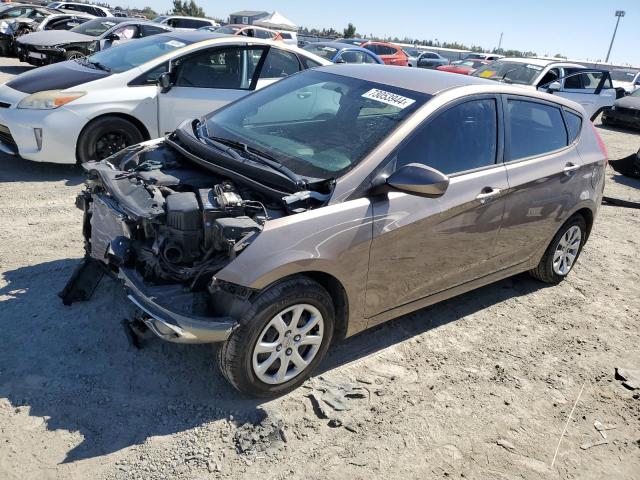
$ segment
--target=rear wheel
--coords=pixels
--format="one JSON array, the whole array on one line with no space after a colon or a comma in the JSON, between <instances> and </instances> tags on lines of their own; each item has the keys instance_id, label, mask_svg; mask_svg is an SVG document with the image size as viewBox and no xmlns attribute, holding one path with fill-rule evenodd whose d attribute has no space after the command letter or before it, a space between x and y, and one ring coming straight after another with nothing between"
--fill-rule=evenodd
<instances>
[{"instance_id":1,"label":"rear wheel","mask_svg":"<svg viewBox=\"0 0 640 480\"><path fill-rule=\"evenodd\" d=\"M557 233L547 249L540 262L536 268L530 271L531 276L539 280L548 283L556 284L565 279L575 265L586 239L586 223L583 216L578 214L570 218Z\"/></svg>"},{"instance_id":2,"label":"rear wheel","mask_svg":"<svg viewBox=\"0 0 640 480\"><path fill-rule=\"evenodd\" d=\"M144 141L144 136L137 126L130 121L119 117L107 116L98 119L89 124L82 132L78 141L77 152L78 162L83 163L93 160L102 160L114 154L127 147Z\"/></svg>"},{"instance_id":3,"label":"rear wheel","mask_svg":"<svg viewBox=\"0 0 640 480\"><path fill-rule=\"evenodd\" d=\"M277 284L260 294L240 321L240 325L218 351L218 362L221 372L236 389L248 395L262 397L275 397L295 389L307 379L323 358L330 344L334 329L334 309L330 295L321 285L304 277L297 277Z\"/></svg>"}]
</instances>

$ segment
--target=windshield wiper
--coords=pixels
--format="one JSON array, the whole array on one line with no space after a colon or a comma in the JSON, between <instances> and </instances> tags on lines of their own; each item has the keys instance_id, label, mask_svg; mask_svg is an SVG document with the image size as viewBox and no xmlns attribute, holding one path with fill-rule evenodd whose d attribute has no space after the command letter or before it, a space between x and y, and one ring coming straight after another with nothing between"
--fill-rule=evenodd
<instances>
[{"instance_id":1,"label":"windshield wiper","mask_svg":"<svg viewBox=\"0 0 640 480\"><path fill-rule=\"evenodd\" d=\"M86 65L90 65L95 68L101 70L108 72L111 72L111 68L99 62L95 61L91 61L86 58L82 58L84 59L79 59L79 62Z\"/></svg>"},{"instance_id":2,"label":"windshield wiper","mask_svg":"<svg viewBox=\"0 0 640 480\"><path fill-rule=\"evenodd\" d=\"M298 188L306 188L306 181L303 180L296 174L287 167L276 161L274 157L257 149L250 147L245 143L222 137L213 136L209 136L204 139L230 147L243 154L241 158L247 159L266 166L280 173L293 182Z\"/></svg>"}]
</instances>

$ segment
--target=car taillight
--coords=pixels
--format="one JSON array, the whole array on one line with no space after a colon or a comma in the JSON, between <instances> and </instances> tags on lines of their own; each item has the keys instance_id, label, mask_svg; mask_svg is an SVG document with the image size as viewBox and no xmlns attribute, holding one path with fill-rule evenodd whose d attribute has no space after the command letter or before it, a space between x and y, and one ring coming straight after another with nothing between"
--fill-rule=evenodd
<instances>
[{"instance_id":1,"label":"car taillight","mask_svg":"<svg viewBox=\"0 0 640 480\"><path fill-rule=\"evenodd\" d=\"M605 158L605 167L608 163L608 158L609 160L607 149L598 131L595 126L591 121L591 127L597 140L600 149Z\"/></svg>"}]
</instances>

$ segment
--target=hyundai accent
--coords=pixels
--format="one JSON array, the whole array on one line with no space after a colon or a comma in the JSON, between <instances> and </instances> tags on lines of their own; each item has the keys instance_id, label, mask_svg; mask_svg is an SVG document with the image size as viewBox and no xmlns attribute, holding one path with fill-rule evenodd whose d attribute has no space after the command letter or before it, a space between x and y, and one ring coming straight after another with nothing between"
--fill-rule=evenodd
<instances>
[{"instance_id":1,"label":"hyundai accent","mask_svg":"<svg viewBox=\"0 0 640 480\"><path fill-rule=\"evenodd\" d=\"M139 311L126 325L134 341L148 334L176 343L220 343L217 360L225 377L240 391L255 396L277 396L302 384L320 363L332 341L352 335L380 323L526 270L542 282L559 283L571 272L589 235L602 198L606 151L581 106L563 98L477 78L419 69L395 69L378 65L337 65L301 72L239 100L203 118L187 121L166 138L135 145L101 162L86 162L87 188L76 200L83 213L87 256L60 295L66 304L89 298L104 271L122 280L127 296Z\"/></svg>"}]
</instances>

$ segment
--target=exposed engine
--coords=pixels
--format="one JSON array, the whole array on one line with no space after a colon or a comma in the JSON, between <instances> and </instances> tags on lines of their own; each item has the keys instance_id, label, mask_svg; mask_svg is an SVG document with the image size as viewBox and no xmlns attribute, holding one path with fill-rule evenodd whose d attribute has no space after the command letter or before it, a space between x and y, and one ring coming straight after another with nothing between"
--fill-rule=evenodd
<instances>
[{"instance_id":1,"label":"exposed engine","mask_svg":"<svg viewBox=\"0 0 640 480\"><path fill-rule=\"evenodd\" d=\"M146 280L156 284L182 283L194 291L203 288L214 274L232 260L258 236L267 220L290 214L300 212L319 204L323 196L315 192L298 192L277 198L214 174L182 158L164 144L124 152L106 161L86 165L90 177L87 190L78 197L78 206L86 211L84 232L90 256L105 263L114 270L121 266L136 269Z\"/></svg>"}]
</instances>

